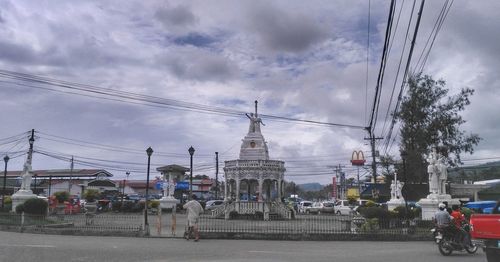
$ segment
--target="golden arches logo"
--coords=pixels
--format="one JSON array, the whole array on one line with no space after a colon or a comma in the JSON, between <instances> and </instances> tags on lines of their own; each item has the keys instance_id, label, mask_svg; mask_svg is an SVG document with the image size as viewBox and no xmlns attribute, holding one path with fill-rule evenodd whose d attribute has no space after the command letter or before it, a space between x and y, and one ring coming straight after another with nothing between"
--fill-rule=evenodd
<instances>
[{"instance_id":1,"label":"golden arches logo","mask_svg":"<svg viewBox=\"0 0 500 262\"><path fill-rule=\"evenodd\" d=\"M361 151L353 151L351 161L352 165L364 165L364 164L366 161L364 157L364 153L360 150Z\"/></svg>"}]
</instances>

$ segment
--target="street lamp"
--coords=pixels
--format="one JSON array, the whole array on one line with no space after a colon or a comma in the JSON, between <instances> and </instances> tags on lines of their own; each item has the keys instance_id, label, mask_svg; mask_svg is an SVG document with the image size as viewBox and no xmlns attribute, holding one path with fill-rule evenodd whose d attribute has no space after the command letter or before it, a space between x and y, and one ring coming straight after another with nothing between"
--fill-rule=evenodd
<instances>
[{"instance_id":1,"label":"street lamp","mask_svg":"<svg viewBox=\"0 0 500 262\"><path fill-rule=\"evenodd\" d=\"M4 158L5 166L4 174L3 178L3 182L2 199L2 211L4 208L4 203L6 187L6 178L7 168L7 164L9 160L9 158L7 154Z\"/></svg>"},{"instance_id":2,"label":"street lamp","mask_svg":"<svg viewBox=\"0 0 500 262\"><path fill-rule=\"evenodd\" d=\"M192 193L193 195L192 188L193 170L193 155L195 151L195 149L191 146L188 150L188 151L190 155L190 179L189 196L190 201L192 198Z\"/></svg>"},{"instance_id":3,"label":"street lamp","mask_svg":"<svg viewBox=\"0 0 500 262\"><path fill-rule=\"evenodd\" d=\"M408 204L407 200L408 196L407 197L408 186L407 182L406 163L406 159L408 155L406 151L402 150L401 155L403 163L404 184L404 187L406 187L404 191L405 192L403 196L405 200L405 218L408 218ZM403 189L401 193L403 194Z\"/></svg>"},{"instance_id":4,"label":"street lamp","mask_svg":"<svg viewBox=\"0 0 500 262\"><path fill-rule=\"evenodd\" d=\"M144 218L145 216L145 226L147 231L149 231L148 224L148 212L147 214L148 208L148 203L149 185L150 167L150 159L153 152L153 150L150 146L146 151L148 157L147 170L146 190L146 199L144 212L145 212Z\"/></svg>"},{"instance_id":5,"label":"street lamp","mask_svg":"<svg viewBox=\"0 0 500 262\"><path fill-rule=\"evenodd\" d=\"M126 181L127 181L130 174L131 173L127 171L126 174L126 176L127 178L123 180L122 189L121 204L121 208L123 211L123 202L125 189Z\"/></svg>"}]
</instances>

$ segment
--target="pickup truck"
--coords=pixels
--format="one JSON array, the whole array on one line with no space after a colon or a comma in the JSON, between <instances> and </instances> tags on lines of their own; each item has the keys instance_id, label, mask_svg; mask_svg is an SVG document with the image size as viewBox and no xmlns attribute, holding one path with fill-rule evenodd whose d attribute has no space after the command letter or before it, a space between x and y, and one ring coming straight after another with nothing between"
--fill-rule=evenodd
<instances>
[{"instance_id":1,"label":"pickup truck","mask_svg":"<svg viewBox=\"0 0 500 262\"><path fill-rule=\"evenodd\" d=\"M487 257L488 262L498 261L500 257L500 201L498 201L496 205L493 209L492 214L473 214L470 219L471 233L471 237L475 240L479 240L483 242L483 246Z\"/></svg>"}]
</instances>

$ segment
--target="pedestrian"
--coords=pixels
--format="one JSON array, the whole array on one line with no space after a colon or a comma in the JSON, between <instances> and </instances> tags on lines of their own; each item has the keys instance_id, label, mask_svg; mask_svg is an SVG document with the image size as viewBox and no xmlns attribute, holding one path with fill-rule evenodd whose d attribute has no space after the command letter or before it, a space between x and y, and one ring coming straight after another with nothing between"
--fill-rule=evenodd
<instances>
[{"instance_id":1,"label":"pedestrian","mask_svg":"<svg viewBox=\"0 0 500 262\"><path fill-rule=\"evenodd\" d=\"M202 206L201 205L197 200L196 202L196 197L197 196L193 195L192 200L188 201L185 205L184 203L183 207L186 211L187 209L187 220L188 226L187 224L188 229L185 235L186 240L189 240L191 231L192 232L194 232L194 237L195 237L194 241L198 241L199 239L199 233L198 226L199 218L200 214L204 211Z\"/></svg>"}]
</instances>

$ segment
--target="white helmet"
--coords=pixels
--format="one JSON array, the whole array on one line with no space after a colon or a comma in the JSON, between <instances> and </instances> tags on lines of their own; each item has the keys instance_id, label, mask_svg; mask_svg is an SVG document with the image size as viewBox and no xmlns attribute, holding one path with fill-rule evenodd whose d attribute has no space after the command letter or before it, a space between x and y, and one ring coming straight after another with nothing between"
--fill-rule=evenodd
<instances>
[{"instance_id":1,"label":"white helmet","mask_svg":"<svg viewBox=\"0 0 500 262\"><path fill-rule=\"evenodd\" d=\"M446 205L443 203L439 203L438 207L440 208L438 209L442 209L446 208Z\"/></svg>"}]
</instances>

